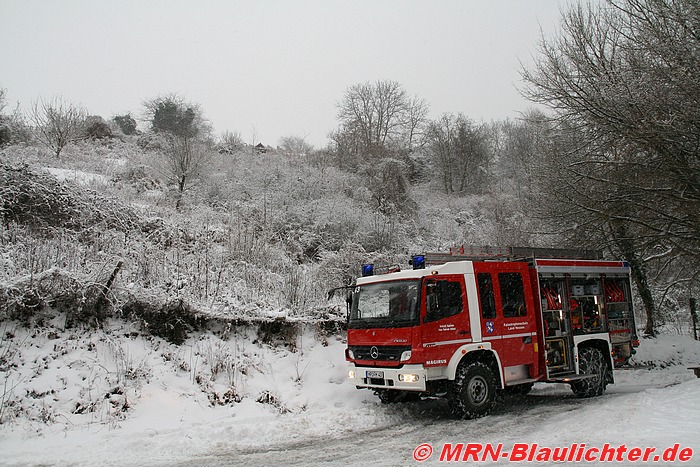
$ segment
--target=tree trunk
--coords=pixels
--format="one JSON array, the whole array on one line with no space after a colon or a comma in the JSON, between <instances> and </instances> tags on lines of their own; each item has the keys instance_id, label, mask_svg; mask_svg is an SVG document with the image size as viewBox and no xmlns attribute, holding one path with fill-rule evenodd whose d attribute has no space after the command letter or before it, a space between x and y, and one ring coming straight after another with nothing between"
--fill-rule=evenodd
<instances>
[{"instance_id":1,"label":"tree trunk","mask_svg":"<svg viewBox=\"0 0 700 467\"><path fill-rule=\"evenodd\" d=\"M186 178L185 176L181 176L178 180L178 195L176 203L176 210L180 210L182 204L184 193L186 182Z\"/></svg>"}]
</instances>

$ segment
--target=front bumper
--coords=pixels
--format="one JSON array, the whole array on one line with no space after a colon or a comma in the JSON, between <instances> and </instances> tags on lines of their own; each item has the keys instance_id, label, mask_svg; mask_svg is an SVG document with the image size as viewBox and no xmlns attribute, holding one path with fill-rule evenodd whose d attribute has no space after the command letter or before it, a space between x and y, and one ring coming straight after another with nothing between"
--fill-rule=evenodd
<instances>
[{"instance_id":1,"label":"front bumper","mask_svg":"<svg viewBox=\"0 0 700 467\"><path fill-rule=\"evenodd\" d=\"M422 392L426 391L427 372L422 365L405 365L400 368L389 368L357 366L351 363L348 367L348 378L351 383L360 388L366 388L389 389L415 391Z\"/></svg>"}]
</instances>

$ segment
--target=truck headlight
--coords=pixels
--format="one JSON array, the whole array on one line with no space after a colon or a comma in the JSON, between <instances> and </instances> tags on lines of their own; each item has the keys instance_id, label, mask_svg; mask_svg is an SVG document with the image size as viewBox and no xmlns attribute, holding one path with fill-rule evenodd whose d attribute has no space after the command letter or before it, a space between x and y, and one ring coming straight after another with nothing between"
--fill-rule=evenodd
<instances>
[{"instance_id":1,"label":"truck headlight","mask_svg":"<svg viewBox=\"0 0 700 467\"><path fill-rule=\"evenodd\" d=\"M419 379L419 375L413 374L399 374L398 377L399 381L403 382L412 383L417 382Z\"/></svg>"},{"instance_id":2,"label":"truck headlight","mask_svg":"<svg viewBox=\"0 0 700 467\"><path fill-rule=\"evenodd\" d=\"M405 351L401 354L400 359L401 362L410 360L412 353L409 349L408 351Z\"/></svg>"},{"instance_id":3,"label":"truck headlight","mask_svg":"<svg viewBox=\"0 0 700 467\"><path fill-rule=\"evenodd\" d=\"M347 348L346 351L346 357L349 359L354 360L355 358L353 351L349 348Z\"/></svg>"},{"instance_id":4,"label":"truck headlight","mask_svg":"<svg viewBox=\"0 0 700 467\"><path fill-rule=\"evenodd\" d=\"M353 370L349 370L348 373L348 378L350 379L354 379L355 377L355 371Z\"/></svg>"}]
</instances>

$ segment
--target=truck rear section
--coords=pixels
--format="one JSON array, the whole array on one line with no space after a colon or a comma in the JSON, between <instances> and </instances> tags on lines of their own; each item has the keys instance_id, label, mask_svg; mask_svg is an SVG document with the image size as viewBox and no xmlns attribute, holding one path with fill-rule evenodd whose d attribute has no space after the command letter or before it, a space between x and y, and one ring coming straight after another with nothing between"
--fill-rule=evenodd
<instances>
[{"instance_id":1,"label":"truck rear section","mask_svg":"<svg viewBox=\"0 0 700 467\"><path fill-rule=\"evenodd\" d=\"M628 270L623 263L566 259L554 264L542 260L507 257L469 257L462 251L440 258L429 254L413 257L413 269L375 275L370 265L366 267L349 295L348 342L346 353L349 380L358 387L375 391L384 402L423 396L444 396L455 416L469 418L481 416L490 411L500 390L526 393L536 381L569 383L577 396L588 397L602 394L607 384L613 382L613 365L609 315L617 316L621 310L631 315ZM626 341L617 350L619 361L632 352Z\"/></svg>"},{"instance_id":2,"label":"truck rear section","mask_svg":"<svg viewBox=\"0 0 700 467\"><path fill-rule=\"evenodd\" d=\"M571 356L566 354L566 350L571 348L570 341L595 333L605 332L609 335L614 363L617 367L626 364L639 344L635 326L632 304L629 265L620 261L598 261L539 259L534 261L534 267L539 285L546 348L551 352L550 372L565 371L571 369Z\"/></svg>"}]
</instances>

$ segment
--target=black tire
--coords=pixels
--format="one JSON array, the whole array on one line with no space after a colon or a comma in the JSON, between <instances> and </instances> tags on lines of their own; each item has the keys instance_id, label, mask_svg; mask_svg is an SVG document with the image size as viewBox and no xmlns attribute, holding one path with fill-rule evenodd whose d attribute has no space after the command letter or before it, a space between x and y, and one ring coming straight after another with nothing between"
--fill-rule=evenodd
<instances>
[{"instance_id":1,"label":"black tire","mask_svg":"<svg viewBox=\"0 0 700 467\"><path fill-rule=\"evenodd\" d=\"M377 394L381 402L385 404L407 402L412 402L420 400L420 393L411 391L406 391L394 390L386 389L377 391Z\"/></svg>"},{"instance_id":2,"label":"black tire","mask_svg":"<svg viewBox=\"0 0 700 467\"><path fill-rule=\"evenodd\" d=\"M609 369L602 352L598 348L587 347L579 350L579 373L583 375L591 375L591 377L584 379L572 382L571 387L575 395L581 398L586 398L599 396L604 393L608 381L607 374Z\"/></svg>"},{"instance_id":3,"label":"black tire","mask_svg":"<svg viewBox=\"0 0 700 467\"><path fill-rule=\"evenodd\" d=\"M455 417L465 419L479 418L488 414L492 409L496 401L497 389L497 380L492 370L486 365L480 362L463 364L458 367L455 379L448 393L448 402L450 410Z\"/></svg>"},{"instance_id":4,"label":"black tire","mask_svg":"<svg viewBox=\"0 0 700 467\"><path fill-rule=\"evenodd\" d=\"M380 400L384 404L388 404L392 403L396 401L399 393L397 391L389 390L380 390L376 393Z\"/></svg>"}]
</instances>

